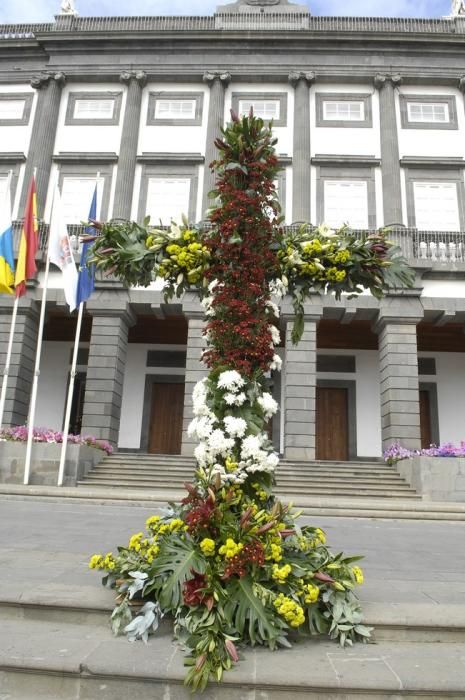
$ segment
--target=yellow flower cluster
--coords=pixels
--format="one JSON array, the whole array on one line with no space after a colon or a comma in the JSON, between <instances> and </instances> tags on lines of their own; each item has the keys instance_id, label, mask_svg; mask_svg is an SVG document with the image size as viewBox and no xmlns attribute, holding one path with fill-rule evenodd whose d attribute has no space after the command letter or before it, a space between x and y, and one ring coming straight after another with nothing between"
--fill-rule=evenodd
<instances>
[{"instance_id":1,"label":"yellow flower cluster","mask_svg":"<svg viewBox=\"0 0 465 700\"><path fill-rule=\"evenodd\" d=\"M225 558L232 558L241 552L243 548L243 543L237 543L231 538L227 538L226 543L219 548L219 554L225 556Z\"/></svg>"},{"instance_id":2,"label":"yellow flower cluster","mask_svg":"<svg viewBox=\"0 0 465 700\"><path fill-rule=\"evenodd\" d=\"M346 277L346 273L347 274L345 270L339 270L335 267L331 267L326 270L326 277L328 281L332 281L339 282L343 281Z\"/></svg>"},{"instance_id":3,"label":"yellow flower cluster","mask_svg":"<svg viewBox=\"0 0 465 700\"><path fill-rule=\"evenodd\" d=\"M297 603L290 598L280 593L274 601L274 606L279 614L289 623L291 627L298 627L305 622L305 617L303 608Z\"/></svg>"},{"instance_id":4,"label":"yellow flower cluster","mask_svg":"<svg viewBox=\"0 0 465 700\"><path fill-rule=\"evenodd\" d=\"M277 562L281 561L282 557L282 547L278 544L274 542L271 542L269 549L270 549L269 554L266 555L265 559L267 560L271 560Z\"/></svg>"},{"instance_id":5,"label":"yellow flower cluster","mask_svg":"<svg viewBox=\"0 0 465 700\"><path fill-rule=\"evenodd\" d=\"M286 564L281 567L274 563L272 570L272 578L280 583L285 583L288 577L292 570L290 565Z\"/></svg>"},{"instance_id":6,"label":"yellow flower cluster","mask_svg":"<svg viewBox=\"0 0 465 700\"><path fill-rule=\"evenodd\" d=\"M142 532L133 535L130 539L128 545L128 549L137 552L140 556L145 558L150 565L159 552L160 550L155 537L152 541L144 537ZM160 526L159 531L163 527L169 527L167 526ZM152 523L152 530L154 526Z\"/></svg>"},{"instance_id":7,"label":"yellow flower cluster","mask_svg":"<svg viewBox=\"0 0 465 700\"><path fill-rule=\"evenodd\" d=\"M266 501L268 497L268 495L266 491L262 489L258 483L253 483L252 486L256 493L257 498L262 501Z\"/></svg>"},{"instance_id":8,"label":"yellow flower cluster","mask_svg":"<svg viewBox=\"0 0 465 700\"><path fill-rule=\"evenodd\" d=\"M158 527L159 522L161 518L160 516L156 515L149 517L146 521L145 525L148 530L156 530Z\"/></svg>"},{"instance_id":9,"label":"yellow flower cluster","mask_svg":"<svg viewBox=\"0 0 465 700\"><path fill-rule=\"evenodd\" d=\"M334 262L338 264L343 264L349 261L351 256L348 250L340 250L334 257Z\"/></svg>"},{"instance_id":10,"label":"yellow flower cluster","mask_svg":"<svg viewBox=\"0 0 465 700\"><path fill-rule=\"evenodd\" d=\"M198 282L201 278L204 266L211 255L207 247L198 242L188 242L194 237L194 233L190 231L185 231L183 235L183 239L188 245L180 245L176 243L169 244L166 248L166 252L169 257L165 258L161 264L158 272L160 276L166 278L172 275L177 275L180 271L186 273L189 282L194 283Z\"/></svg>"},{"instance_id":11,"label":"yellow flower cluster","mask_svg":"<svg viewBox=\"0 0 465 700\"><path fill-rule=\"evenodd\" d=\"M215 542L211 539L209 538L205 538L200 542L200 546L201 550L205 556L210 557L208 556L213 556L215 552Z\"/></svg>"},{"instance_id":12,"label":"yellow flower cluster","mask_svg":"<svg viewBox=\"0 0 465 700\"><path fill-rule=\"evenodd\" d=\"M355 579L356 584L362 585L364 578L363 572L361 568L357 566L353 566L355 567L352 567L352 573Z\"/></svg>"},{"instance_id":13,"label":"yellow flower cluster","mask_svg":"<svg viewBox=\"0 0 465 700\"><path fill-rule=\"evenodd\" d=\"M312 583L304 584L299 594L303 597L304 602L307 604L312 604L317 602L319 596L320 590L318 586Z\"/></svg>"},{"instance_id":14,"label":"yellow flower cluster","mask_svg":"<svg viewBox=\"0 0 465 700\"><path fill-rule=\"evenodd\" d=\"M99 569L111 571L115 569L116 563L111 551L104 556L96 554L92 556L89 562L89 569Z\"/></svg>"},{"instance_id":15,"label":"yellow flower cluster","mask_svg":"<svg viewBox=\"0 0 465 700\"><path fill-rule=\"evenodd\" d=\"M228 456L225 460L225 468L228 473L230 473L236 471L238 467L238 463Z\"/></svg>"},{"instance_id":16,"label":"yellow flower cluster","mask_svg":"<svg viewBox=\"0 0 465 700\"><path fill-rule=\"evenodd\" d=\"M318 239L314 239L308 242L302 243L302 250L305 255L309 255L320 254L323 248L321 243Z\"/></svg>"}]
</instances>

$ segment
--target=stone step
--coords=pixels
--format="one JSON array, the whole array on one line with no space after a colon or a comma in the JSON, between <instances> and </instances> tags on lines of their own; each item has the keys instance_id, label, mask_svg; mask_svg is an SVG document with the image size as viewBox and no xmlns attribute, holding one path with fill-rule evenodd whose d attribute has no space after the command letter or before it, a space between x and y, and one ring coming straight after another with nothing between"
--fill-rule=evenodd
<instances>
[{"instance_id":1,"label":"stone step","mask_svg":"<svg viewBox=\"0 0 465 700\"><path fill-rule=\"evenodd\" d=\"M124 637L113 638L106 627L45 620L4 620L0 628L0 686L4 697L19 700L89 700L97 697L101 700L154 699L186 700L193 695L181 686L185 673L182 650L172 641L171 631L165 626L145 644L129 644ZM262 700L281 700L288 698L346 700L380 700L388 698L462 698L465 685L465 667L462 662L465 652L464 643L440 643L378 641L378 645L358 645L351 649L340 649L337 644L321 639L299 640L293 648L272 652L261 648L241 650L242 661L225 678L223 686L212 685L202 696L203 700L258 698Z\"/></svg>"},{"instance_id":2,"label":"stone step","mask_svg":"<svg viewBox=\"0 0 465 700\"><path fill-rule=\"evenodd\" d=\"M381 489L374 487L353 487L345 485L339 488L320 486L306 487L306 495L330 495L339 496L343 495L370 496L378 498L388 498L397 497L400 495L404 498L420 499L421 497L413 490L406 488L400 491ZM162 491L165 489L176 489L176 483L160 482L139 479L132 481L127 479L123 480L88 476L86 479L78 482L79 486L87 485L108 487L116 489L121 488L130 488L139 489L156 488ZM282 496L284 495L291 500L295 500L297 497L296 493L287 487L281 487L277 486L276 492Z\"/></svg>"},{"instance_id":3,"label":"stone step","mask_svg":"<svg viewBox=\"0 0 465 700\"><path fill-rule=\"evenodd\" d=\"M397 480L402 478L398 472L386 469L374 471L351 469L327 469L319 467L315 468L289 469L283 469L280 464L275 472L281 476L295 476L295 477L316 475L369 478L386 477ZM160 465L116 464L101 463L92 469L92 471L111 471L115 473L125 471L132 473L154 473L166 476L167 473L172 473L190 475L194 473L196 467L172 466L168 468Z\"/></svg>"}]
</instances>

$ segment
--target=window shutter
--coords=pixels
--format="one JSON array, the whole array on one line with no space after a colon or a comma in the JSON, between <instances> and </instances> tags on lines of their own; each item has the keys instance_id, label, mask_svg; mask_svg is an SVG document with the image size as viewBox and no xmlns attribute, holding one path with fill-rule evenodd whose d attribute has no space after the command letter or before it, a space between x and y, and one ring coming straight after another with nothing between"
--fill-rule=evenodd
<instances>
[{"instance_id":1,"label":"window shutter","mask_svg":"<svg viewBox=\"0 0 465 700\"><path fill-rule=\"evenodd\" d=\"M338 227L347 222L352 228L359 229L368 229L368 221L367 183L364 181L350 181L326 180L324 184L324 222L333 227Z\"/></svg>"},{"instance_id":2,"label":"window shutter","mask_svg":"<svg viewBox=\"0 0 465 700\"><path fill-rule=\"evenodd\" d=\"M416 227L421 230L456 231L460 231L460 225L457 195L457 187L455 183L414 182L415 219Z\"/></svg>"},{"instance_id":3,"label":"window shutter","mask_svg":"<svg viewBox=\"0 0 465 700\"><path fill-rule=\"evenodd\" d=\"M159 225L160 220L163 225L170 225L171 220L180 221L182 213L189 217L189 202L191 181L190 178L150 178L148 184L146 212L151 218L152 225Z\"/></svg>"}]
</instances>

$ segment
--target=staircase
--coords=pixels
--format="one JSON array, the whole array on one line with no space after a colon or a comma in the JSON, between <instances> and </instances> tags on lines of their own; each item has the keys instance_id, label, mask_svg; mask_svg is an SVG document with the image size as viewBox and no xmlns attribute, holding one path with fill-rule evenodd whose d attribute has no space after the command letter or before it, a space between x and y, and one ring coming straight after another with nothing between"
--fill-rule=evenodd
<instances>
[{"instance_id":1,"label":"staircase","mask_svg":"<svg viewBox=\"0 0 465 700\"><path fill-rule=\"evenodd\" d=\"M301 462L282 460L277 470L277 482L276 493L283 498L294 501L303 496L344 497L387 499L421 499L395 469L381 461L363 462L349 462L323 461ZM193 458L175 455L152 455L136 453L117 453L107 457L95 467L77 485L121 489L144 489L154 491L182 491L184 482L191 481L194 473L195 465Z\"/></svg>"}]
</instances>

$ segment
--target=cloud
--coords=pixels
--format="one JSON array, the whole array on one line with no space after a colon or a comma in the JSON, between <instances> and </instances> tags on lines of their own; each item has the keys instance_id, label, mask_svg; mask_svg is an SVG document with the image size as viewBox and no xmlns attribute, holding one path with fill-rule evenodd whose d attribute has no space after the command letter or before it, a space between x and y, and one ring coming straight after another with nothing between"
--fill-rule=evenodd
<instances>
[{"instance_id":1,"label":"cloud","mask_svg":"<svg viewBox=\"0 0 465 700\"><path fill-rule=\"evenodd\" d=\"M300 0L300 4L307 4L313 14L322 15L397 16L438 17L449 14L450 9L450 0L391 0L388 4L383 0ZM134 0L129 4L121 0L82 0L75 0L76 7L81 16L134 15L150 16L157 15L211 15L219 4L226 4L227 0L189 0L187 7L185 0ZM61 0L2 0L0 11L0 23L28 23L53 21L54 14L59 13Z\"/></svg>"}]
</instances>

